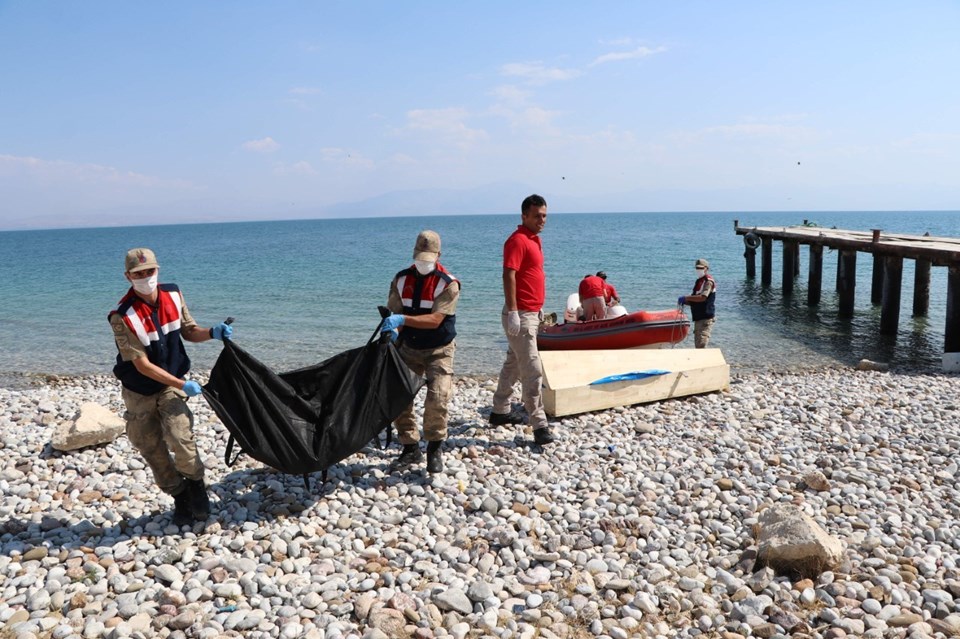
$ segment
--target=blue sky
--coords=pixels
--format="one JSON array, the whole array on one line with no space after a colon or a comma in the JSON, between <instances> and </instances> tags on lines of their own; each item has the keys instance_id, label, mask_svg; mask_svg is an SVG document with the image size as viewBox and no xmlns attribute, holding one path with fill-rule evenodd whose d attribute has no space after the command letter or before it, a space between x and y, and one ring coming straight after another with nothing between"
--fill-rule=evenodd
<instances>
[{"instance_id":1,"label":"blue sky","mask_svg":"<svg viewBox=\"0 0 960 639\"><path fill-rule=\"evenodd\" d=\"M551 211L699 211L960 209L960 5L956 2L480 2L100 2L0 0L0 229L363 215L513 213L524 195L536 190L547 197Z\"/></svg>"}]
</instances>

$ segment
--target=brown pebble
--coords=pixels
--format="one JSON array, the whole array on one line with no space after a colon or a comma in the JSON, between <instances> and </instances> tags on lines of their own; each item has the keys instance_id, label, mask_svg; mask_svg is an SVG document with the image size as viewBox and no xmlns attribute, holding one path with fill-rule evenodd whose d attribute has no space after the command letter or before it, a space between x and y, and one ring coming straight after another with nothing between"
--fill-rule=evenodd
<instances>
[{"instance_id":1,"label":"brown pebble","mask_svg":"<svg viewBox=\"0 0 960 639\"><path fill-rule=\"evenodd\" d=\"M811 588L814 587L814 582L810 579L802 579L793 583L793 589L799 592L801 592L807 588Z\"/></svg>"}]
</instances>

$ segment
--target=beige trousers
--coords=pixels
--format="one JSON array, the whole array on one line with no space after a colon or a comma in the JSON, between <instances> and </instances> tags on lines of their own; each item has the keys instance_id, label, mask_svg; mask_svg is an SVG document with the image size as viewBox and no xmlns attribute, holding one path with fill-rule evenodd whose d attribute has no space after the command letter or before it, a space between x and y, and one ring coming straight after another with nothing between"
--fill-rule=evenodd
<instances>
[{"instance_id":1,"label":"beige trousers","mask_svg":"<svg viewBox=\"0 0 960 639\"><path fill-rule=\"evenodd\" d=\"M493 397L493 412L504 414L511 412L511 399L515 383L520 380L522 393L522 400L529 417L529 423L535 430L548 426L542 398L542 368L536 341L536 337L542 318L542 312L532 312L520 311L521 332L516 336L507 335L508 347L506 358L499 375L498 386ZM507 312L505 308L502 314L502 323L506 333Z\"/></svg>"},{"instance_id":2,"label":"beige trousers","mask_svg":"<svg viewBox=\"0 0 960 639\"><path fill-rule=\"evenodd\" d=\"M586 321L606 319L606 307L604 297L594 297L583 300L581 304L584 312L584 318Z\"/></svg>"},{"instance_id":3,"label":"beige trousers","mask_svg":"<svg viewBox=\"0 0 960 639\"><path fill-rule=\"evenodd\" d=\"M444 441L447 436L448 404L453 391L453 363L456 346L455 341L445 346L432 349L414 349L402 344L398 353L413 373L426 376L426 396L424 401L423 432L425 441ZM406 445L418 442L420 438L413 404L412 402L395 421L399 443Z\"/></svg>"},{"instance_id":4,"label":"beige trousers","mask_svg":"<svg viewBox=\"0 0 960 639\"><path fill-rule=\"evenodd\" d=\"M711 319L697 320L694 323L694 336L695 348L705 348L708 344L711 334L715 318L709 318Z\"/></svg>"},{"instance_id":5,"label":"beige trousers","mask_svg":"<svg viewBox=\"0 0 960 639\"><path fill-rule=\"evenodd\" d=\"M202 480L204 475L204 467L198 453L193 432L193 415L186 403L187 397L181 390L168 387L153 395L142 395L125 388L121 390L126 409L126 434L133 445L137 448L152 471L158 487L167 494L178 494L183 488L183 478Z\"/></svg>"}]
</instances>

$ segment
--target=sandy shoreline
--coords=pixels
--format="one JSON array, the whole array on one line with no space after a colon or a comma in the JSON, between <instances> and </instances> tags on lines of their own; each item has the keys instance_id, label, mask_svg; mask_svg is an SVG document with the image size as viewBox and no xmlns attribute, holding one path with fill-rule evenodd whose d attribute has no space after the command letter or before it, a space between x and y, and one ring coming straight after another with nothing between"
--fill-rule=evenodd
<instances>
[{"instance_id":1,"label":"sandy shoreline","mask_svg":"<svg viewBox=\"0 0 960 639\"><path fill-rule=\"evenodd\" d=\"M215 505L210 522L187 533L169 526L170 498L159 494L125 436L108 445L62 454L48 448L54 422L72 418L81 402L94 401L121 412L119 391L110 376L59 377L21 389L0 388L0 491L0 624L11 637L152 636L191 637L546 637L945 636L960 629L960 494L957 487L960 411L956 377L941 374L856 372L847 368L797 373L735 373L729 392L558 419L559 444L540 450L522 427L487 427L493 381L461 378L453 400L444 475L428 479L419 469L392 476L386 466L399 450L372 447L334 467L325 490L306 493L301 478L272 472L246 457L230 469L222 461L227 434L205 403L191 399ZM760 510L776 502L796 503L847 548L842 566L808 583L752 570L753 526ZM813 468L828 477L829 489L815 492L798 481Z\"/></svg>"}]
</instances>

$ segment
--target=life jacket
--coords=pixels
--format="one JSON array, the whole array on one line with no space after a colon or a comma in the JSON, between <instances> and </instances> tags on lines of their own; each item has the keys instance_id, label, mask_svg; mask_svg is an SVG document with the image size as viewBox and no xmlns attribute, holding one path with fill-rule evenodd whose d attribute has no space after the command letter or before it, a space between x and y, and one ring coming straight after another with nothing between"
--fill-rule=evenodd
<instances>
[{"instance_id":1,"label":"life jacket","mask_svg":"<svg viewBox=\"0 0 960 639\"><path fill-rule=\"evenodd\" d=\"M692 295L698 295L708 279L713 285L713 290L704 302L691 302L690 305L692 318L694 321L713 318L715 315L716 282L708 273L694 283Z\"/></svg>"},{"instance_id":2,"label":"life jacket","mask_svg":"<svg viewBox=\"0 0 960 639\"><path fill-rule=\"evenodd\" d=\"M181 338L181 328L183 299L177 284L159 284L158 289L157 305L153 306L136 295L132 288L121 300L117 309L108 313L108 321L115 314L120 314L125 324L144 347L150 362L178 378L182 378L190 370L190 361ZM131 361L124 361L119 351L113 372L125 388L144 395L152 395L162 390L167 386L140 373Z\"/></svg>"},{"instance_id":3,"label":"life jacket","mask_svg":"<svg viewBox=\"0 0 960 639\"><path fill-rule=\"evenodd\" d=\"M396 285L401 301L404 314L413 316L433 313L434 300L438 298L448 285L459 281L437 262L435 271L423 276L412 266L397 273L395 277ZM405 326L400 333L400 340L409 347L416 349L426 349L442 347L452 342L456 336L456 315L447 315L437 328L431 329L421 329Z\"/></svg>"}]
</instances>

